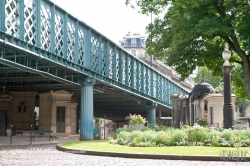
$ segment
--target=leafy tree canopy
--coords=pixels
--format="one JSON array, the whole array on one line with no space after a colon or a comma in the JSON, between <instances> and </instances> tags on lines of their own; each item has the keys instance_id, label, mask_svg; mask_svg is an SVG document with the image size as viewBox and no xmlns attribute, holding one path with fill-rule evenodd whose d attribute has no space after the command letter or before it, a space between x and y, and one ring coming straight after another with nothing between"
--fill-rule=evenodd
<instances>
[{"instance_id":1,"label":"leafy tree canopy","mask_svg":"<svg viewBox=\"0 0 250 166\"><path fill-rule=\"evenodd\" d=\"M222 72L221 67L223 65L224 61L221 54L223 53L225 43L229 43L229 48L232 53L232 56L229 62L240 64L244 75L244 84L247 90L248 97L250 100L250 62L249 58L250 44L250 20L250 0L137 0L137 2L143 2L140 7L143 14L154 13L155 15L164 14L164 17L156 18L153 23L147 26L147 31L149 35L147 39L147 53L165 61L167 65L175 66L177 71L181 75L183 79L189 76L197 66L205 66L212 71L214 75L218 75ZM136 0L126 0L126 4L132 4L136 2Z\"/></svg>"}]
</instances>

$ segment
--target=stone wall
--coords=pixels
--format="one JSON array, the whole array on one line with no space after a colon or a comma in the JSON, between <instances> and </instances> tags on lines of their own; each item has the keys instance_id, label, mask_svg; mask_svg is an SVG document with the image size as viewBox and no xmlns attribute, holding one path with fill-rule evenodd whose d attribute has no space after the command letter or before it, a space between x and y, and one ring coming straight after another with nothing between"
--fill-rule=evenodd
<instances>
[{"instance_id":1,"label":"stone wall","mask_svg":"<svg viewBox=\"0 0 250 166\"><path fill-rule=\"evenodd\" d=\"M35 97L37 93L38 92L27 92L13 91L8 93L13 97L11 111L11 123L15 128L20 129L30 129L32 124L33 127L35 124L34 118L35 102Z\"/></svg>"},{"instance_id":2,"label":"stone wall","mask_svg":"<svg viewBox=\"0 0 250 166\"><path fill-rule=\"evenodd\" d=\"M65 107L65 133L68 134L76 134L76 111L78 103L74 102L72 102L72 98L71 100L73 94L63 90L59 91L55 92L51 91L47 93L39 94L40 95L39 122L39 127L37 127L41 130L51 130L55 133L58 133L57 128L57 108L60 107Z\"/></svg>"}]
</instances>

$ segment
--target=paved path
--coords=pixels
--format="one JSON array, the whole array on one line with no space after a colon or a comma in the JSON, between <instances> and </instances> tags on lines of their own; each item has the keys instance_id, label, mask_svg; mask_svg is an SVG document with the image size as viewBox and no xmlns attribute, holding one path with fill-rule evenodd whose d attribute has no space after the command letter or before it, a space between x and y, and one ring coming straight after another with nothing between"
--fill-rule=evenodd
<instances>
[{"instance_id":1,"label":"paved path","mask_svg":"<svg viewBox=\"0 0 250 166\"><path fill-rule=\"evenodd\" d=\"M73 154L55 150L56 144L48 144L46 145L19 146L0 146L0 166L30 166L28 165L35 166L169 166L167 165L176 166L233 166L237 165L242 166L249 166L250 162L239 163L233 162L219 162L209 161L211 162L205 161L192 161L170 160L163 160L141 159L134 159L111 157L91 156L79 154Z\"/></svg>"}]
</instances>

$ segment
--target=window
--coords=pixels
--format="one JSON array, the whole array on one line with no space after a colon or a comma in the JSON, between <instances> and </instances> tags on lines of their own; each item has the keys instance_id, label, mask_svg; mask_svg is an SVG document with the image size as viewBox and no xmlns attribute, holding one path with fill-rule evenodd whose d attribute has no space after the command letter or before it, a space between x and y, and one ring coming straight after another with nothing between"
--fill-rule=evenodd
<instances>
[{"instance_id":1,"label":"window","mask_svg":"<svg viewBox=\"0 0 250 166\"><path fill-rule=\"evenodd\" d=\"M136 38L131 38L131 46L136 46Z\"/></svg>"},{"instance_id":2,"label":"window","mask_svg":"<svg viewBox=\"0 0 250 166\"><path fill-rule=\"evenodd\" d=\"M131 54L134 56L136 56L136 50L131 50Z\"/></svg>"},{"instance_id":3,"label":"window","mask_svg":"<svg viewBox=\"0 0 250 166\"><path fill-rule=\"evenodd\" d=\"M204 100L204 111L207 111L207 107L208 103L207 100Z\"/></svg>"}]
</instances>

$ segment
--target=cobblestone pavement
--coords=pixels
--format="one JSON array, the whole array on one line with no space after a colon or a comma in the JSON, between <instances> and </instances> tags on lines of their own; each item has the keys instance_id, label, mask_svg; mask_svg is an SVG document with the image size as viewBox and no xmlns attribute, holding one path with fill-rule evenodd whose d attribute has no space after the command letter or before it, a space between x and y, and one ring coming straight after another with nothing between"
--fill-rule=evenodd
<instances>
[{"instance_id":1,"label":"cobblestone pavement","mask_svg":"<svg viewBox=\"0 0 250 166\"><path fill-rule=\"evenodd\" d=\"M249 166L250 162L243 162L239 163L233 162L198 161L192 161L170 160L163 160L141 159L133 159L113 157L89 156L90 155L75 154L59 151L55 149L56 145L51 144L49 145L44 145L22 146L18 146L6 147L8 146L2 147L0 145L0 166L51 166L65 166L109 166L167 166L169 165L174 166L178 165L183 166L183 165L194 166L221 166L219 165L227 166L232 165ZM83 151L78 152L82 153Z\"/></svg>"}]
</instances>

